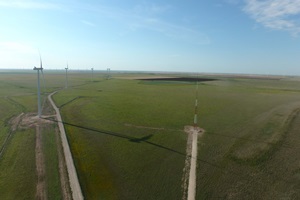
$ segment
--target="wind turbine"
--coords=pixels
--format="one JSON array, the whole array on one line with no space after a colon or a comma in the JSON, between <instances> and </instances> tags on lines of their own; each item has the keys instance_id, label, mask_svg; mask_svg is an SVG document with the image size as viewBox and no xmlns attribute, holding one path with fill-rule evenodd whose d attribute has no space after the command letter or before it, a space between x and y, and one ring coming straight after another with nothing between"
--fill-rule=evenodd
<instances>
[{"instance_id":1,"label":"wind turbine","mask_svg":"<svg viewBox=\"0 0 300 200\"><path fill-rule=\"evenodd\" d=\"M41 115L41 104L40 89L40 70L42 73L43 67L42 68L42 63L41 54L40 56L40 68L34 67L33 70L37 70L37 82L38 98L38 116L40 119Z\"/></svg>"},{"instance_id":2,"label":"wind turbine","mask_svg":"<svg viewBox=\"0 0 300 200\"><path fill-rule=\"evenodd\" d=\"M66 72L66 77L65 84L65 88L68 88L68 72L67 74L68 68L68 64L67 62L67 67L65 68Z\"/></svg>"},{"instance_id":3,"label":"wind turbine","mask_svg":"<svg viewBox=\"0 0 300 200\"><path fill-rule=\"evenodd\" d=\"M110 68L107 68L107 79L110 79Z\"/></svg>"},{"instance_id":4,"label":"wind turbine","mask_svg":"<svg viewBox=\"0 0 300 200\"><path fill-rule=\"evenodd\" d=\"M197 117L198 103L198 81L197 79L196 86L196 91L195 106L194 121L194 127L197 127L197 122L198 124Z\"/></svg>"}]
</instances>

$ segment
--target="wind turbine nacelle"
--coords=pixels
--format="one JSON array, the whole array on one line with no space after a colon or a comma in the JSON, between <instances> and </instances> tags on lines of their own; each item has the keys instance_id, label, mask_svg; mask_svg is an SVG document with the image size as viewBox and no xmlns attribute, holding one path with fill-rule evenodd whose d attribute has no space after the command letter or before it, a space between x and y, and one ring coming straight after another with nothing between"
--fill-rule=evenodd
<instances>
[{"instance_id":1,"label":"wind turbine nacelle","mask_svg":"<svg viewBox=\"0 0 300 200\"><path fill-rule=\"evenodd\" d=\"M42 66L41 68L34 67L33 70L43 70Z\"/></svg>"}]
</instances>

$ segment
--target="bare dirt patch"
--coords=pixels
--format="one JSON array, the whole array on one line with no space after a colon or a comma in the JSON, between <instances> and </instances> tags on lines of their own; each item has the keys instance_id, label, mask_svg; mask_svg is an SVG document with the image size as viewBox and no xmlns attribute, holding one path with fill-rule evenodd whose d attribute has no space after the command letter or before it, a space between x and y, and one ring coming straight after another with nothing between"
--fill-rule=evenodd
<instances>
[{"instance_id":1,"label":"bare dirt patch","mask_svg":"<svg viewBox=\"0 0 300 200\"><path fill-rule=\"evenodd\" d=\"M51 121L46 119L43 119L44 117L39 118L36 113L25 113L27 114L23 114L20 120L19 127L20 129L24 129L33 128L41 124L51 124L55 123ZM49 117L48 115L47 117Z\"/></svg>"},{"instance_id":2,"label":"bare dirt patch","mask_svg":"<svg viewBox=\"0 0 300 200\"><path fill-rule=\"evenodd\" d=\"M204 134L205 130L199 127L191 126L185 126L184 128L184 132L188 133L189 134L194 133L196 131L197 132L199 137L200 137Z\"/></svg>"},{"instance_id":3,"label":"bare dirt patch","mask_svg":"<svg viewBox=\"0 0 300 200\"><path fill-rule=\"evenodd\" d=\"M25 113L21 113L21 114L17 116L10 119L9 123L11 126L11 131L16 131L22 118L24 114Z\"/></svg>"}]
</instances>

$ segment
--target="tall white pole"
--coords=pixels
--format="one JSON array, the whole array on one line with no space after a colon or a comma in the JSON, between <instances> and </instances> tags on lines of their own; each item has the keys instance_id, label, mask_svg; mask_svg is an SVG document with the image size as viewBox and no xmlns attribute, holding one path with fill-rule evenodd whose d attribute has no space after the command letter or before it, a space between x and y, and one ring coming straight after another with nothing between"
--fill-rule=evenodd
<instances>
[{"instance_id":1,"label":"tall white pole","mask_svg":"<svg viewBox=\"0 0 300 200\"><path fill-rule=\"evenodd\" d=\"M68 73L67 72L68 68L69 67L65 68L66 72L66 77L65 84L65 88L68 88Z\"/></svg>"},{"instance_id":2,"label":"tall white pole","mask_svg":"<svg viewBox=\"0 0 300 200\"><path fill-rule=\"evenodd\" d=\"M197 117L198 103L198 82L197 80L196 87L196 93L195 106L194 121L194 127L197 127Z\"/></svg>"},{"instance_id":3,"label":"tall white pole","mask_svg":"<svg viewBox=\"0 0 300 200\"><path fill-rule=\"evenodd\" d=\"M110 79L110 68L107 68L107 79Z\"/></svg>"},{"instance_id":4,"label":"tall white pole","mask_svg":"<svg viewBox=\"0 0 300 200\"><path fill-rule=\"evenodd\" d=\"M37 71L38 75L38 116L40 119L41 115L41 104L40 89L40 75L39 70Z\"/></svg>"},{"instance_id":5,"label":"tall white pole","mask_svg":"<svg viewBox=\"0 0 300 200\"><path fill-rule=\"evenodd\" d=\"M34 67L34 70L37 70L37 85L38 95L37 93L38 99L38 116L40 119L41 115L41 104L40 89L40 70L44 69L42 67L40 68Z\"/></svg>"}]
</instances>

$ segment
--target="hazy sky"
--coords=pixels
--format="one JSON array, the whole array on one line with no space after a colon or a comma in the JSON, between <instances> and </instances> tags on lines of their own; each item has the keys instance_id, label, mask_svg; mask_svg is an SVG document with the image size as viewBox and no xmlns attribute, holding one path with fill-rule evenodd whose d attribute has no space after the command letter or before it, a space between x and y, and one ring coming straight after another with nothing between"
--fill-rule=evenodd
<instances>
[{"instance_id":1,"label":"hazy sky","mask_svg":"<svg viewBox=\"0 0 300 200\"><path fill-rule=\"evenodd\" d=\"M70 69L95 69L104 70L109 67L113 70L133 70L207 72L213 72L275 74L300 74L300 0L154 0L51 0L47 1L27 0L0 0L0 68L32 68L39 65L39 51L41 52L44 68L53 69L66 67L68 61Z\"/></svg>"}]
</instances>

